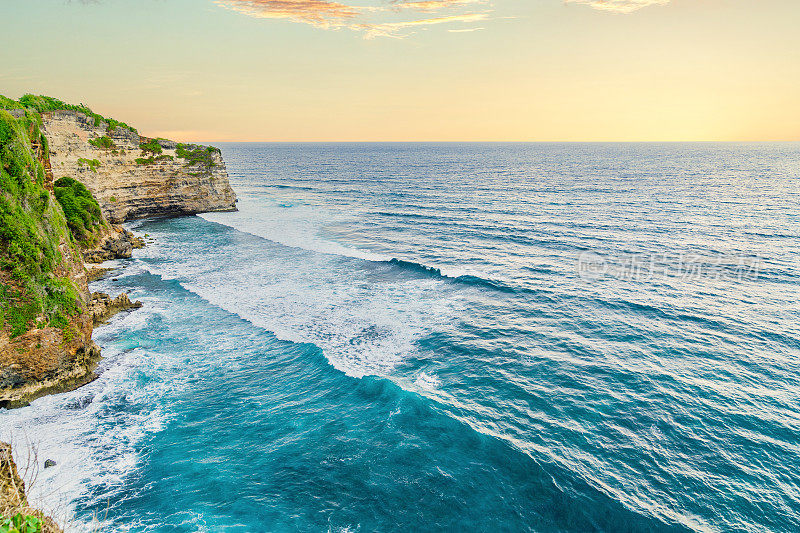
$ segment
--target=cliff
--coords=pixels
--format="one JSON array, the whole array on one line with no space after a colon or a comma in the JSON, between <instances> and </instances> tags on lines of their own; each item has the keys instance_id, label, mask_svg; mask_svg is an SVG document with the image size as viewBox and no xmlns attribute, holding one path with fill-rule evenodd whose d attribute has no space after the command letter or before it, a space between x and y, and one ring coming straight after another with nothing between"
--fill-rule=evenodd
<instances>
[{"instance_id":1,"label":"cliff","mask_svg":"<svg viewBox=\"0 0 800 533\"><path fill-rule=\"evenodd\" d=\"M92 341L92 316L87 311L90 298L82 256L63 210L52 191L46 189L47 143L41 131L41 117L33 111L12 114L0 108L0 267L0 408L21 405L47 392L81 384L91 378L94 362L99 356L99 350Z\"/></svg>"},{"instance_id":2,"label":"cliff","mask_svg":"<svg viewBox=\"0 0 800 533\"><path fill-rule=\"evenodd\" d=\"M166 216L235 209L235 196L230 186L219 149L143 137L127 124L96 114L84 105L71 105L49 97L27 95L16 101L0 96L0 407L19 407L40 396L77 387L93 379L100 351L91 339L93 324L106 319L114 312L139 306L125 298L89 293L85 263L130 257L132 249L145 244L114 222L152 216Z\"/></svg>"},{"instance_id":3,"label":"cliff","mask_svg":"<svg viewBox=\"0 0 800 533\"><path fill-rule=\"evenodd\" d=\"M235 210L236 197L229 184L225 165L219 150L211 147L179 144L173 141L143 137L133 130L120 126L111 127L107 121L99 121L83 112L71 110L57 110L42 113L43 129L49 143L52 171L55 177L66 176L73 177L88 187L100 204L105 214L112 223L138 218L166 215L182 215L213 211Z\"/></svg>"}]
</instances>

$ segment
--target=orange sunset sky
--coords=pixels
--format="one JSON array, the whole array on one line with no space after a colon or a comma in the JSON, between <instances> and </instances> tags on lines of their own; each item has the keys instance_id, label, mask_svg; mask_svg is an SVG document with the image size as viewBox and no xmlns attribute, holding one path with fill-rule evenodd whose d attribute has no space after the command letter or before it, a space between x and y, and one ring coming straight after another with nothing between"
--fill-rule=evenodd
<instances>
[{"instance_id":1,"label":"orange sunset sky","mask_svg":"<svg viewBox=\"0 0 800 533\"><path fill-rule=\"evenodd\" d=\"M145 134L199 141L800 141L800 0L138 0L65 1L61 0L3 0L0 12L0 94L16 98L29 91L87 104L99 113L129 122Z\"/></svg>"}]
</instances>

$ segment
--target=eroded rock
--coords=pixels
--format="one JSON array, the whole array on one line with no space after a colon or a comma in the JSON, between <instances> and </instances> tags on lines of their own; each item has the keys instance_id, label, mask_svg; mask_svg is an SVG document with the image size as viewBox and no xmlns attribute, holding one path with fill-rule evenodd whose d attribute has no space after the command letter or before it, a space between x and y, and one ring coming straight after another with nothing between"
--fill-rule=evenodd
<instances>
[{"instance_id":1,"label":"eroded rock","mask_svg":"<svg viewBox=\"0 0 800 533\"><path fill-rule=\"evenodd\" d=\"M139 301L132 302L126 293L122 293L114 298L105 293L99 292L94 292L91 299L90 308L93 318L94 324L98 325L108 320L116 314L123 311L141 308L144 305Z\"/></svg>"}]
</instances>

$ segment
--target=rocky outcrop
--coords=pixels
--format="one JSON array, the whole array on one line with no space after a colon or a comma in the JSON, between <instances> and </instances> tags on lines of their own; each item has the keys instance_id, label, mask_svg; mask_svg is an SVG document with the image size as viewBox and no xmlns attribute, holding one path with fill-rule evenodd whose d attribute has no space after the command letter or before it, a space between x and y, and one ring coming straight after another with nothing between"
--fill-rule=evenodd
<instances>
[{"instance_id":1,"label":"rocky outcrop","mask_svg":"<svg viewBox=\"0 0 800 533\"><path fill-rule=\"evenodd\" d=\"M48 394L73 390L91 381L96 377L94 370L100 358L100 348L90 339L93 322L89 314L81 314L79 322L82 327L78 332L71 328L65 330L52 327L33 329L12 340L5 337L1 340L0 353L0 407L13 408L27 405L35 399Z\"/></svg>"},{"instance_id":2,"label":"rocky outcrop","mask_svg":"<svg viewBox=\"0 0 800 533\"><path fill-rule=\"evenodd\" d=\"M49 143L51 166L54 177L70 176L84 184L99 202L109 221L116 223L137 218L193 214L202 212L235 210L236 197L230 186L224 162L219 151L210 151L205 162L179 157L178 144L173 141L147 139L126 128L118 127L109 130L106 122L98 122L80 112L62 110L43 114L44 130ZM155 141L162 150L157 156L151 156L140 148L141 143ZM101 138L112 142L99 147Z\"/></svg>"},{"instance_id":3,"label":"rocky outcrop","mask_svg":"<svg viewBox=\"0 0 800 533\"><path fill-rule=\"evenodd\" d=\"M141 308L143 305L141 301L132 302L126 293L122 293L115 298L111 298L108 294L100 292L94 292L92 298L90 308L95 326L105 322L118 313L123 311Z\"/></svg>"},{"instance_id":4,"label":"rocky outcrop","mask_svg":"<svg viewBox=\"0 0 800 533\"><path fill-rule=\"evenodd\" d=\"M8 509L14 509L22 507L27 507L28 503L26 498L24 482L19 475L16 465L13 459L11 445L0 441L0 511L4 511Z\"/></svg>"},{"instance_id":5,"label":"rocky outcrop","mask_svg":"<svg viewBox=\"0 0 800 533\"><path fill-rule=\"evenodd\" d=\"M11 445L0 441L0 517L12 517L18 514L25 516L32 516L38 518L41 522L41 533L61 533L62 531L50 517L46 516L39 510L30 507L25 492L25 484L19 473L13 458Z\"/></svg>"},{"instance_id":6,"label":"rocky outcrop","mask_svg":"<svg viewBox=\"0 0 800 533\"><path fill-rule=\"evenodd\" d=\"M144 247L144 241L139 237L134 236L133 233L118 226L112 226L108 232L100 238L98 244L91 248L83 251L83 258L86 263L100 263L114 259L126 259L132 257L132 250Z\"/></svg>"}]
</instances>

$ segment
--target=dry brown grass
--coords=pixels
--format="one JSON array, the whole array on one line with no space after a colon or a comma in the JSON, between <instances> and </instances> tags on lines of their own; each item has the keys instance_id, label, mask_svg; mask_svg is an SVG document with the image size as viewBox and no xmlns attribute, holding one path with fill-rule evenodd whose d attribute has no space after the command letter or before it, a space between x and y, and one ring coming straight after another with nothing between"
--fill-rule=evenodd
<instances>
[{"instance_id":1,"label":"dry brown grass","mask_svg":"<svg viewBox=\"0 0 800 533\"><path fill-rule=\"evenodd\" d=\"M25 483L13 458L11 445L0 441L0 516L9 517L19 514L36 516L42 520L42 533L64 533L52 518L46 515L41 510L30 507L25 491ZM31 445L26 463L20 468L29 480L29 485L33 484L38 474L38 454L36 448Z\"/></svg>"}]
</instances>

